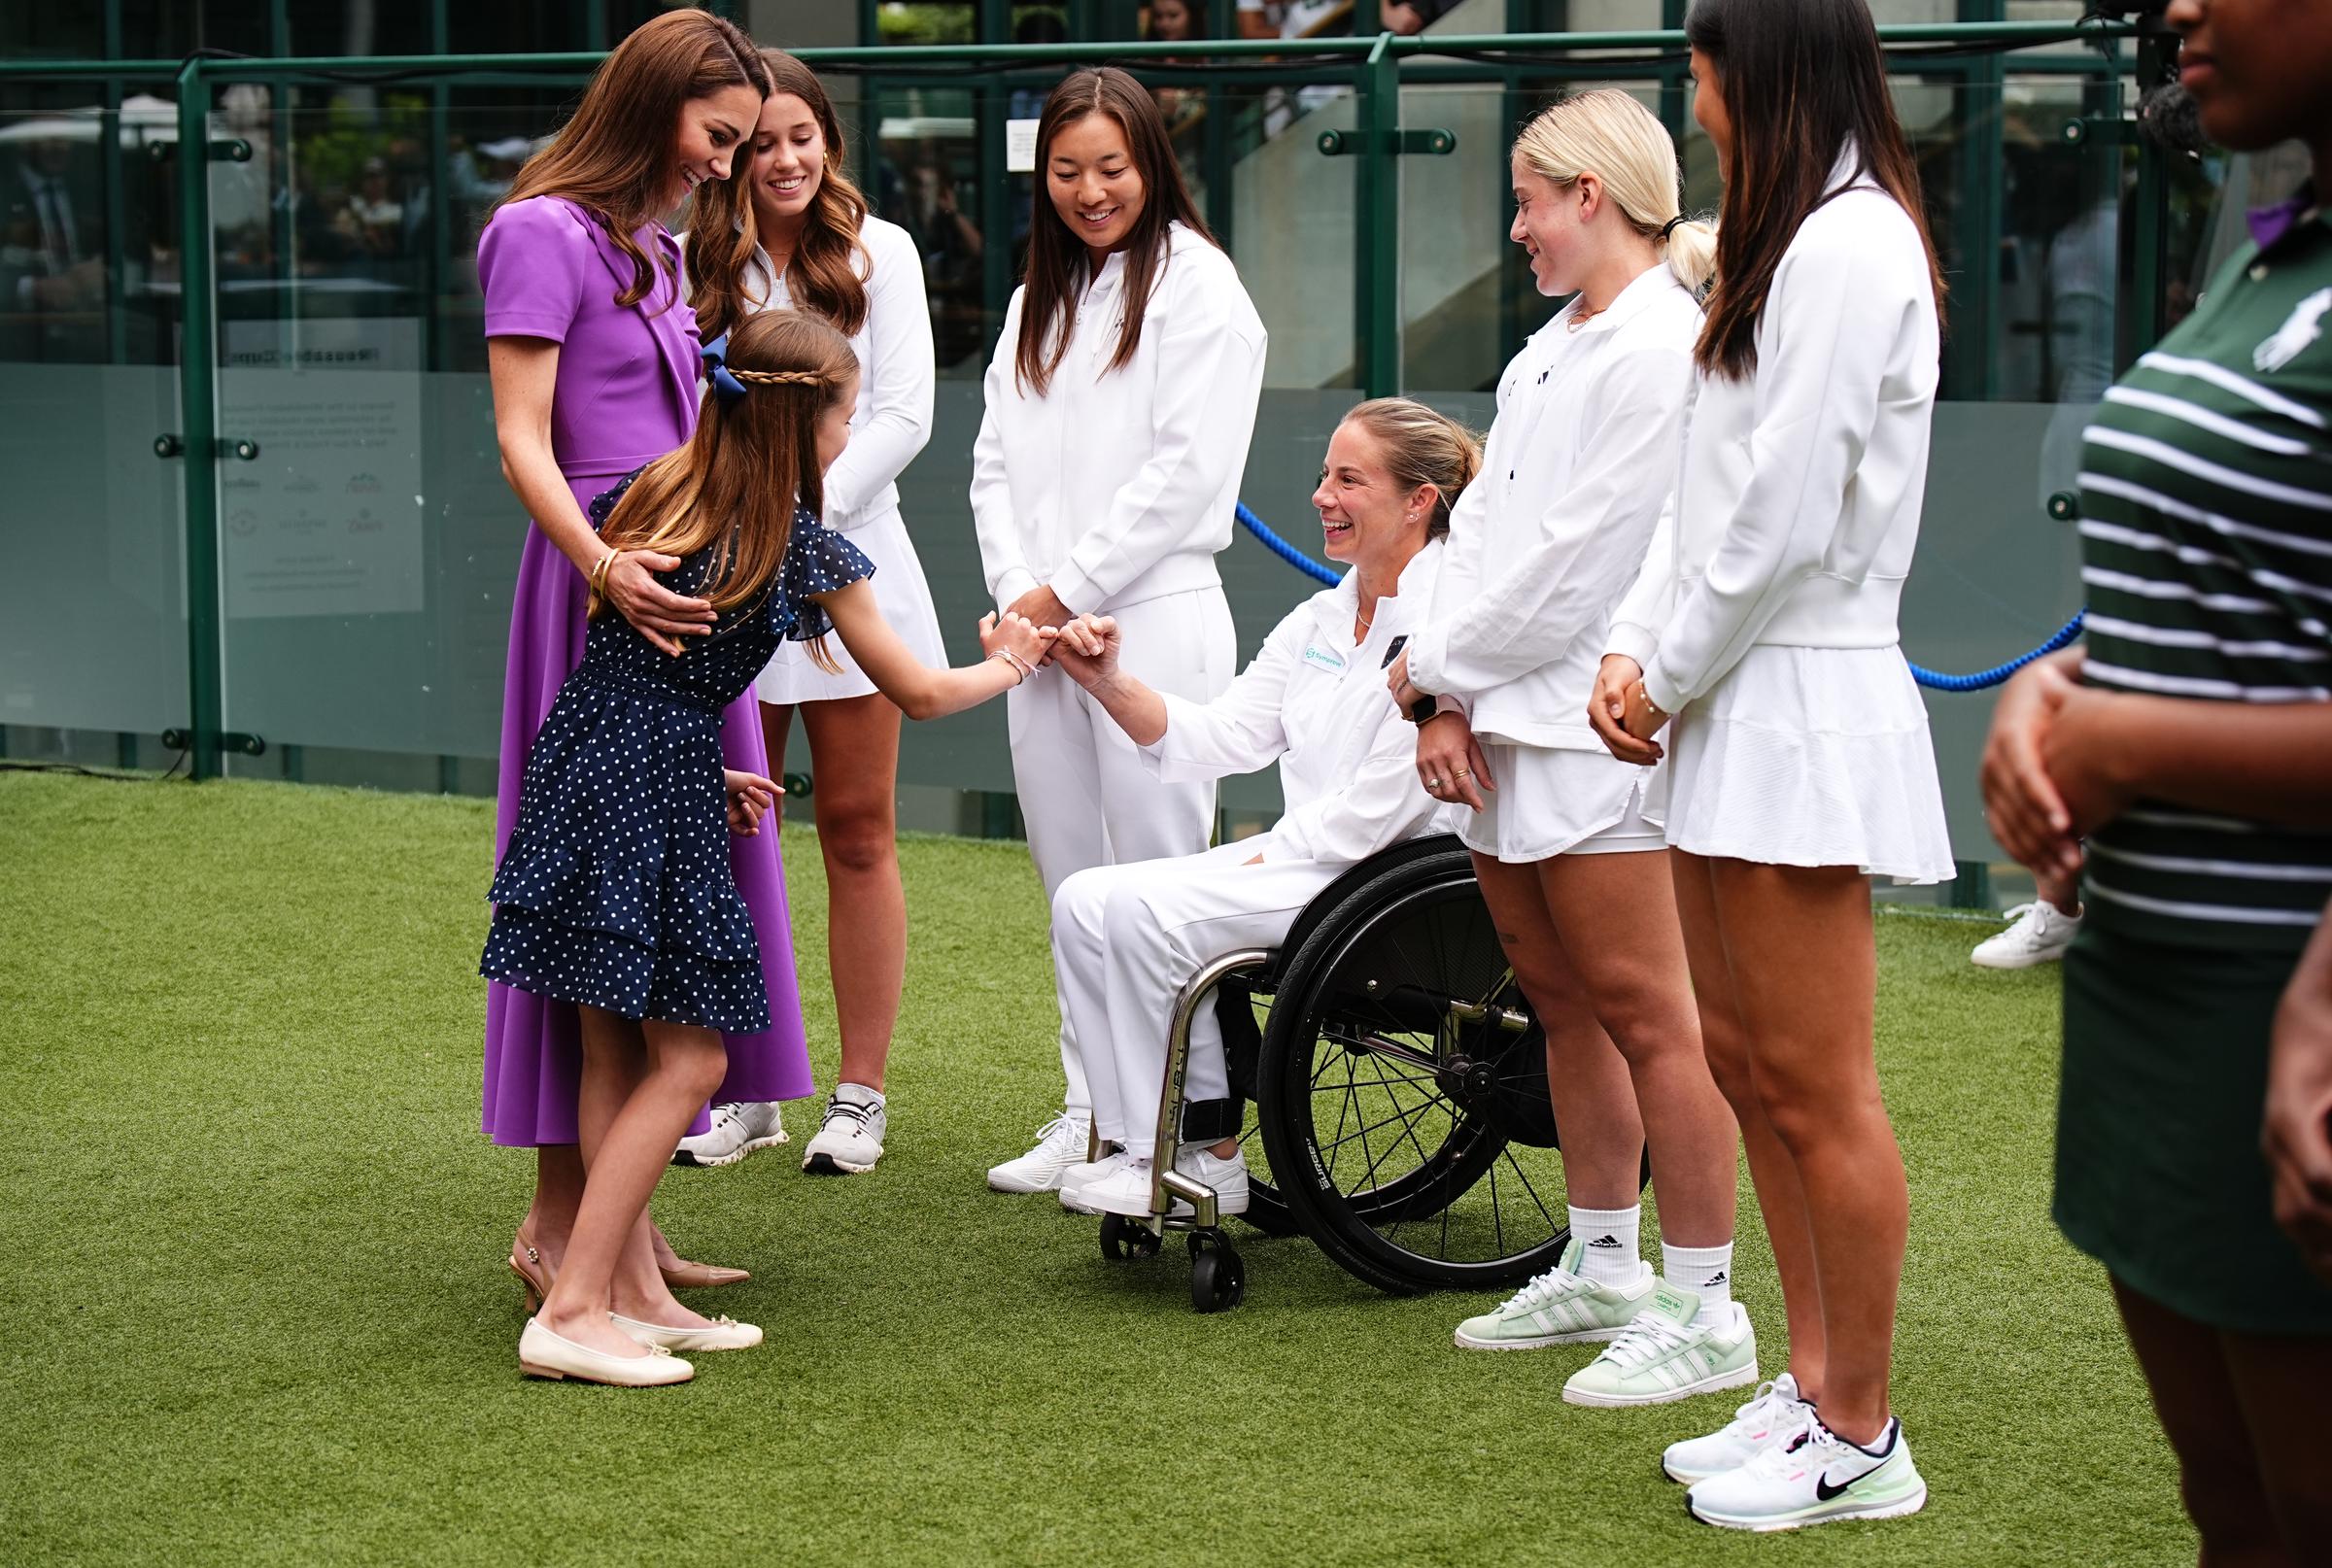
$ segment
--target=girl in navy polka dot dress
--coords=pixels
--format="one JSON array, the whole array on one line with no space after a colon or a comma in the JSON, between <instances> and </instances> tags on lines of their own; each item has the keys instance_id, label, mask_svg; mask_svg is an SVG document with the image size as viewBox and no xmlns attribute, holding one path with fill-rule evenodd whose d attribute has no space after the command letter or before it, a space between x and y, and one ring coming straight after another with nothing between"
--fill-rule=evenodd
<instances>
[{"instance_id":1,"label":"girl in navy polka dot dress","mask_svg":"<svg viewBox=\"0 0 2332 1568\"><path fill-rule=\"evenodd\" d=\"M527 756L518 820L489 895L496 911L480 971L488 978L579 1006L584 1064L579 1104L587 1180L575 1229L556 1280L520 1341L523 1371L633 1385L685 1381L692 1368L670 1352L748 1347L762 1339L758 1327L690 1313L664 1290L650 1248L645 1207L689 1122L725 1074L724 1031L748 1035L770 1027L756 933L732 874L725 834L753 835L776 797L769 778L722 768L719 714L752 683L782 638L808 642L816 659L833 631L881 691L912 718L943 716L995 697L1033 673L1054 632L1013 615L981 621L982 663L940 671L922 665L880 617L864 555L819 522L823 471L847 444L859 372L846 339L820 319L787 311L752 316L705 353L714 385L692 443L637 471L589 508L607 551L593 573L586 649ZM606 567L624 551L643 552L668 589L706 602L715 618L675 656L663 653L602 600Z\"/></svg>"}]
</instances>

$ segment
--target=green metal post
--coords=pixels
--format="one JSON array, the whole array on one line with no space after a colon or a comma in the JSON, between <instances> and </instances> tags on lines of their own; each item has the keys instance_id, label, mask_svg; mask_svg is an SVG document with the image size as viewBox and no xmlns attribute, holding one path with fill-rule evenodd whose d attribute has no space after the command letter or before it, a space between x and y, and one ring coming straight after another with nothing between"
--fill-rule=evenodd
<instances>
[{"instance_id":1,"label":"green metal post","mask_svg":"<svg viewBox=\"0 0 2332 1568\"><path fill-rule=\"evenodd\" d=\"M1956 399L1990 400L1998 390L1999 348L1998 305L2001 257L1998 244L2005 208L2005 63L2002 54L1984 51L1966 61L1953 86L1960 108L1961 198L1954 236L1962 266L1950 298L1951 345L1946 351L1947 394ZM1961 20L1985 23L2005 19L2005 0L1960 0Z\"/></svg>"},{"instance_id":2,"label":"green metal post","mask_svg":"<svg viewBox=\"0 0 2332 1568\"><path fill-rule=\"evenodd\" d=\"M216 778L222 773L223 688L223 638L216 478L216 406L217 330L209 216L208 164L210 87L200 59L189 61L178 73L178 103L182 333L180 369L189 652L190 771L196 780Z\"/></svg>"},{"instance_id":3,"label":"green metal post","mask_svg":"<svg viewBox=\"0 0 2332 1568\"><path fill-rule=\"evenodd\" d=\"M1012 290L1010 177L1006 170L1005 120L1011 93L991 77L973 89L977 120L976 154L978 168L979 219L983 234L981 260L981 306L986 320L1000 322ZM1011 36L1011 0L978 0L978 37L985 43L1009 43Z\"/></svg>"},{"instance_id":4,"label":"green metal post","mask_svg":"<svg viewBox=\"0 0 2332 1568\"><path fill-rule=\"evenodd\" d=\"M1398 390L1401 367L1399 267L1399 168L1396 144L1398 121L1398 58L1392 51L1393 35L1381 32L1357 73L1359 128L1363 146L1355 177L1356 253L1359 264L1355 281L1356 379L1365 397L1389 395Z\"/></svg>"},{"instance_id":5,"label":"green metal post","mask_svg":"<svg viewBox=\"0 0 2332 1568\"><path fill-rule=\"evenodd\" d=\"M123 83L120 77L107 78L102 98L100 163L105 220L106 361L119 365L127 361L128 322L125 231L127 213L124 161L121 154L120 115ZM103 22L105 52L109 58L119 58L122 50L121 0L106 0Z\"/></svg>"}]
</instances>

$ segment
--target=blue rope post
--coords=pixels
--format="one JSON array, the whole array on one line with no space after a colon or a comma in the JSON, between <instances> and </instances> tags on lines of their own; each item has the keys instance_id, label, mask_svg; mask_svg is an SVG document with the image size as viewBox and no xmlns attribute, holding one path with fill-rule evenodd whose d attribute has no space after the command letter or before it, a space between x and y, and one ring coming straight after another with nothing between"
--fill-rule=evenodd
<instances>
[{"instance_id":1,"label":"blue rope post","mask_svg":"<svg viewBox=\"0 0 2332 1568\"><path fill-rule=\"evenodd\" d=\"M2004 664L1972 674L1954 675L1935 671L1915 664L1908 665L1915 681L1923 687L1953 693L1968 693L2001 685L2032 662L2063 649L2080 636L2086 610L2079 611L2040 646ZM1286 562L1324 584L1335 585L1342 575L1311 558L1272 530L1243 501L1236 504L1236 518L1258 540Z\"/></svg>"}]
</instances>

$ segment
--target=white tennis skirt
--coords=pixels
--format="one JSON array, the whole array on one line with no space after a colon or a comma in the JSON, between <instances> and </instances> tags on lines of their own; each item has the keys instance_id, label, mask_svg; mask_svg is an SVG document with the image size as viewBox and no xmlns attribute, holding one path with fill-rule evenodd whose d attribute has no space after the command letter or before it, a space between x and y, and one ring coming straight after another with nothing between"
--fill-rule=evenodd
<instances>
[{"instance_id":1,"label":"white tennis skirt","mask_svg":"<svg viewBox=\"0 0 2332 1568\"><path fill-rule=\"evenodd\" d=\"M1567 853L1610 853L1665 848L1658 830L1663 812L1653 790L1660 770L1624 764L1607 753L1503 742L1483 742L1484 759L1496 787L1482 791L1483 810L1457 808L1457 835L1469 849L1507 864L1530 864Z\"/></svg>"},{"instance_id":2,"label":"white tennis skirt","mask_svg":"<svg viewBox=\"0 0 2332 1568\"><path fill-rule=\"evenodd\" d=\"M1677 715L1668 737L1666 826L1670 846L1699 855L1802 867L1852 866L1902 884L1950 881L1955 871L1926 711L1900 647L1840 649L1756 645L1707 693Z\"/></svg>"},{"instance_id":3,"label":"white tennis skirt","mask_svg":"<svg viewBox=\"0 0 2332 1568\"><path fill-rule=\"evenodd\" d=\"M845 537L868 556L876 568L872 580L877 603L888 624L919 661L933 667L944 667L946 657L930 590L901 512L896 507L846 531ZM806 643L785 640L754 685L762 702L779 705L862 697L876 692L875 684L860 669L837 634L826 638L827 649L842 667L839 675L822 670L812 662Z\"/></svg>"}]
</instances>

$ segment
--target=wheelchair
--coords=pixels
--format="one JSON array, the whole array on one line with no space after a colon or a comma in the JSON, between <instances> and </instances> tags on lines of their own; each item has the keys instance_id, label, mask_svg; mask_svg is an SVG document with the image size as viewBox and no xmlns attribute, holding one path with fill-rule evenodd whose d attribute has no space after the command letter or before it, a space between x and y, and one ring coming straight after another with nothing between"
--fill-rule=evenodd
<instances>
[{"instance_id":1,"label":"wheelchair","mask_svg":"<svg viewBox=\"0 0 2332 1568\"><path fill-rule=\"evenodd\" d=\"M1202 967L1179 996L1170 1023L1149 1214L1102 1216L1100 1249L1114 1262L1158 1255L1167 1231L1187 1232L1192 1305L1202 1313L1228 1310L1245 1296L1247 1274L1212 1190L1173 1169L1178 1144L1237 1135L1252 1176L1245 1223L1271 1236L1305 1235L1348 1273L1392 1294L1495 1287L1524 1280L1553 1265L1569 1240L1559 1135L1550 1104L1543 1034L1506 962L1462 843L1446 835L1406 841L1348 869L1302 909L1280 949L1230 952ZM1183 1105L1191 1021L1210 1004L1222 1025L1233 1101Z\"/></svg>"}]
</instances>

